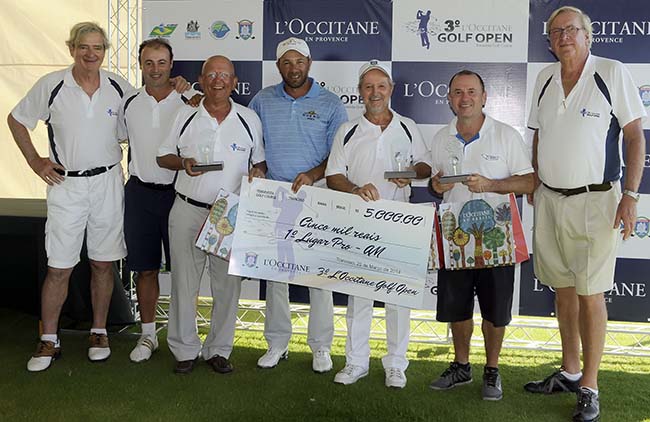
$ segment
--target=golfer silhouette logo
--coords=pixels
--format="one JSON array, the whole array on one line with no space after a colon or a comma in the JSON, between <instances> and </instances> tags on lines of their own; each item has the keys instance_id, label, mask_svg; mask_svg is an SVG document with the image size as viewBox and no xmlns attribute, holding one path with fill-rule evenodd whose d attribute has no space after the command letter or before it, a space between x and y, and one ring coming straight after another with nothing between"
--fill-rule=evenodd
<instances>
[{"instance_id":1,"label":"golfer silhouette logo","mask_svg":"<svg viewBox=\"0 0 650 422\"><path fill-rule=\"evenodd\" d=\"M428 25L431 15L431 10L428 10L425 14L422 10L418 10L416 18L419 20L418 31L421 39L422 47L430 48L430 43L428 35Z\"/></svg>"}]
</instances>

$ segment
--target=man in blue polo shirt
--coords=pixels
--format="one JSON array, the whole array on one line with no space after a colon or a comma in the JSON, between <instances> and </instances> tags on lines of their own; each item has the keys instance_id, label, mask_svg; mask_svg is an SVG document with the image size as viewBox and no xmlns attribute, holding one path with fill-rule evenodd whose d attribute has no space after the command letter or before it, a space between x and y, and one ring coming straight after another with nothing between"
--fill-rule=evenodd
<instances>
[{"instance_id":1,"label":"man in blue polo shirt","mask_svg":"<svg viewBox=\"0 0 650 422\"><path fill-rule=\"evenodd\" d=\"M268 170L266 177L270 179L291 182L293 191L297 192L302 185L319 185L323 178L334 136L339 126L347 120L347 114L339 98L323 88L308 75L312 61L307 43L303 40L291 37L278 44L276 53L278 69L283 79L282 83L268 87L258 92L249 105L259 116L262 122ZM260 368L274 368L280 360L287 357L288 344L291 334L288 284L268 281L266 291L267 303L266 307L265 334L269 349L257 362ZM310 312L307 341L314 355L312 365L313 370L320 373L331 370L330 348L333 336L333 305L331 292L310 288Z\"/></svg>"}]
</instances>

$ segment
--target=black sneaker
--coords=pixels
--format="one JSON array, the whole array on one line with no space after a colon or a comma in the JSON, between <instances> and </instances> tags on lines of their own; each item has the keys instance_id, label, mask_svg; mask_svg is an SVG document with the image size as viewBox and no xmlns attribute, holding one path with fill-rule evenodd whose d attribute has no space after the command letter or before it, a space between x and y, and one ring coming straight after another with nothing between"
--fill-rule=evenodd
<instances>
[{"instance_id":1,"label":"black sneaker","mask_svg":"<svg viewBox=\"0 0 650 422\"><path fill-rule=\"evenodd\" d=\"M462 385L468 384L472 382L472 373L471 366L469 363L462 365L457 362L452 362L449 367L443 372L439 378L435 380L430 384L430 388L436 390L446 390Z\"/></svg>"},{"instance_id":2,"label":"black sneaker","mask_svg":"<svg viewBox=\"0 0 650 422\"><path fill-rule=\"evenodd\" d=\"M499 374L498 368L491 367L485 366L484 369L483 379L482 396L483 400L495 401L502 400L503 394L501 382L501 378Z\"/></svg>"},{"instance_id":3,"label":"black sneaker","mask_svg":"<svg viewBox=\"0 0 650 422\"><path fill-rule=\"evenodd\" d=\"M564 370L562 366L561 368L543 380L530 382L524 385L525 390L532 393L545 394L551 394L561 392L578 392L580 380L572 381L568 379L561 373Z\"/></svg>"},{"instance_id":4,"label":"black sneaker","mask_svg":"<svg viewBox=\"0 0 650 422\"><path fill-rule=\"evenodd\" d=\"M599 407L599 399L598 394L585 387L580 387L577 393L577 402L575 410L573 414L573 422L596 422L600 420Z\"/></svg>"}]
</instances>

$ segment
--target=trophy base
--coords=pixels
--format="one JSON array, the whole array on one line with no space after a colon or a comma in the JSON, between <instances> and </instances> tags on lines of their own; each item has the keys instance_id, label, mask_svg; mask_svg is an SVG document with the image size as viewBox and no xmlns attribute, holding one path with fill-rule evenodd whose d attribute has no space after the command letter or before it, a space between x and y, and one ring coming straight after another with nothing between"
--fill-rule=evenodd
<instances>
[{"instance_id":1,"label":"trophy base","mask_svg":"<svg viewBox=\"0 0 650 422\"><path fill-rule=\"evenodd\" d=\"M215 162L208 164L196 164L191 167L191 170L195 172L219 171L223 170L224 165L223 161L217 161L219 162Z\"/></svg>"},{"instance_id":2,"label":"trophy base","mask_svg":"<svg viewBox=\"0 0 650 422\"><path fill-rule=\"evenodd\" d=\"M384 178L387 179L412 179L416 178L416 172L412 170L407 170L409 171L386 171L384 174Z\"/></svg>"}]
</instances>

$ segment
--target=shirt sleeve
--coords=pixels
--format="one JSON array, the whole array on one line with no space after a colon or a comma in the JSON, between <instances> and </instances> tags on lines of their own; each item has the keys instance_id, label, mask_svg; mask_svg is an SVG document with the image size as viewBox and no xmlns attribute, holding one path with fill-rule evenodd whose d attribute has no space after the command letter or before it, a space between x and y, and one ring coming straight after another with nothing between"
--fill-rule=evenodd
<instances>
[{"instance_id":1,"label":"shirt sleeve","mask_svg":"<svg viewBox=\"0 0 650 422\"><path fill-rule=\"evenodd\" d=\"M348 121L347 111L342 103L338 100L334 108L333 112L332 117L327 128L327 141L328 149L332 150L333 142L338 130L342 124Z\"/></svg>"},{"instance_id":2,"label":"shirt sleeve","mask_svg":"<svg viewBox=\"0 0 650 422\"><path fill-rule=\"evenodd\" d=\"M412 134L413 138L412 146L413 160L414 164L420 163L424 163L430 166L432 165L431 161L432 154L430 142L425 142L421 133L417 125L413 122L408 122L407 124Z\"/></svg>"},{"instance_id":3,"label":"shirt sleeve","mask_svg":"<svg viewBox=\"0 0 650 422\"><path fill-rule=\"evenodd\" d=\"M36 83L28 92L24 98L12 110L11 114L17 121L30 130L34 130L39 120L47 120L49 116L49 110L48 101L52 91L56 85L51 83L52 77L48 74L39 79ZM55 82L63 82L63 77Z\"/></svg>"},{"instance_id":4,"label":"shirt sleeve","mask_svg":"<svg viewBox=\"0 0 650 422\"><path fill-rule=\"evenodd\" d=\"M542 70L537 76L534 89L532 95L529 115L527 125L532 130L539 129L538 114L538 104L539 96L541 92L542 86L548 79L553 74Z\"/></svg>"},{"instance_id":5,"label":"shirt sleeve","mask_svg":"<svg viewBox=\"0 0 650 422\"><path fill-rule=\"evenodd\" d=\"M253 150L251 158L252 164L257 164L265 161L265 153L263 141L262 125L260 120L256 113L251 111L250 115L251 115L250 123L251 125L251 130L253 138Z\"/></svg>"},{"instance_id":6,"label":"shirt sleeve","mask_svg":"<svg viewBox=\"0 0 650 422\"><path fill-rule=\"evenodd\" d=\"M166 139L163 141L158 150L158 157L162 157L166 155L179 155L179 137L181 125L184 123L189 116L188 116L187 112L182 111L178 113Z\"/></svg>"},{"instance_id":7,"label":"shirt sleeve","mask_svg":"<svg viewBox=\"0 0 650 422\"><path fill-rule=\"evenodd\" d=\"M647 115L639 94L639 91L628 70L622 63L618 62L613 74L614 79L612 97L612 104L613 112L619 122L621 129L629 123L639 118L643 118Z\"/></svg>"},{"instance_id":8,"label":"shirt sleeve","mask_svg":"<svg viewBox=\"0 0 650 422\"><path fill-rule=\"evenodd\" d=\"M504 128L504 135L503 137L506 142L507 148L507 161L509 170L511 175L523 175L531 173L534 171L531 160L530 154L520 133L515 129L511 127Z\"/></svg>"},{"instance_id":9,"label":"shirt sleeve","mask_svg":"<svg viewBox=\"0 0 650 422\"><path fill-rule=\"evenodd\" d=\"M348 129L348 124L342 124L339 128L335 135L329 157L325 173L325 177L340 174L347 176L345 154L344 150L343 139Z\"/></svg>"}]
</instances>

